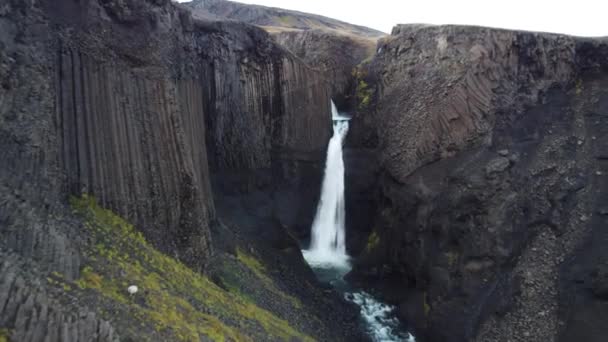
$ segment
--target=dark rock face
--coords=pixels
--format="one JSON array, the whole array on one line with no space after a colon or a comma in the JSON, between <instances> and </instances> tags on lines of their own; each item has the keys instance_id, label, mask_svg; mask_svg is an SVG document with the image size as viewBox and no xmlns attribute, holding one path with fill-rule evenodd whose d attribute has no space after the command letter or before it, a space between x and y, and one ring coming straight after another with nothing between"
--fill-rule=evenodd
<instances>
[{"instance_id":1,"label":"dark rock face","mask_svg":"<svg viewBox=\"0 0 608 342\"><path fill-rule=\"evenodd\" d=\"M66 308L43 287L31 273L36 266L30 263L24 263L19 256L13 254L0 252L3 261L0 267L2 274L2 282L0 282L0 327L14 326L13 331L10 335L11 341L58 341L62 340L77 341L85 340L98 341L119 341L119 337L109 322L100 318L94 311L75 305ZM38 287L31 284L38 282Z\"/></svg>"},{"instance_id":2,"label":"dark rock face","mask_svg":"<svg viewBox=\"0 0 608 342\"><path fill-rule=\"evenodd\" d=\"M85 258L82 224L74 218L66 199L71 195L92 194L101 204L133 223L155 247L200 271L206 269L213 251L210 231L219 219L211 184L211 179L229 180L228 193L250 193L260 182L264 186L286 184L296 189L305 185L313 198L319 190L306 181L318 182L323 151L330 135L330 89L324 76L275 44L267 33L258 28L235 22L193 20L189 12L166 1L10 1L0 7L0 236L1 269L0 280L0 328L8 327L15 340L114 341L120 335L94 308L76 298L66 299L66 294L46 291L45 280L49 272L56 272L68 281L79 279ZM280 250L295 243L283 226L272 230ZM321 331L318 336L353 336L334 327ZM298 249L293 261L305 268ZM309 290L321 297L323 292L308 284Z\"/></svg>"},{"instance_id":3,"label":"dark rock face","mask_svg":"<svg viewBox=\"0 0 608 342\"><path fill-rule=\"evenodd\" d=\"M583 324L574 317L586 310L588 316L606 317L603 305L583 305L599 302L592 296L602 292L602 271L590 268L606 256L597 249L582 247L605 220L598 209L605 205L604 180L606 166L600 156L606 142L604 117L600 113L605 112L608 57L606 41L562 36L471 27L403 26L395 27L392 36L379 42L379 53L371 63L370 72L375 81L377 109L367 115L372 118L377 131L382 174L378 184L376 219L364 253L351 277L377 285L392 302L400 303L401 316L412 324L421 338L432 341L548 341L585 336L584 340L597 341L606 336L602 326L583 336ZM567 267L578 267L589 283L584 287Z\"/></svg>"},{"instance_id":4,"label":"dark rock face","mask_svg":"<svg viewBox=\"0 0 608 342\"><path fill-rule=\"evenodd\" d=\"M75 5L60 16L49 6L48 15L35 18L43 23L26 31L32 36L18 37L19 27L6 31L15 35L6 37L7 71L20 70L24 58L40 58L36 62L47 69L23 71L39 78L36 91L42 99L32 111L42 118L20 115L32 101L18 94L18 86L7 83L20 81L29 87L27 75L5 75L6 104L4 110L11 124L33 127L6 134L6 143L15 143L8 137L31 132L34 146L45 156L34 167L65 174L50 182L58 193L91 193L100 199L101 203L137 223L151 240L158 242L165 250L183 253L183 259L193 263L203 263L209 251L208 233L205 228L215 216L209 181L206 141L210 143L211 165L214 170L238 169L247 172L261 168L270 168L271 151L282 153L319 151L329 138L329 98L324 79L282 51L261 30L234 23L216 23L199 29L205 23L193 22L183 10L138 2L126 2L123 8L109 1L86 9ZM24 157L14 154L5 159L15 170L9 174L27 173L26 169L9 162ZM25 19L34 18L37 10L21 4ZM30 57L25 55L37 41L44 50ZM85 10L99 10L100 16L88 15ZM226 46L222 39L232 39L233 44ZM40 34L41 29L54 30L45 35ZM2 19L9 27L15 23ZM40 141L41 136L52 141ZM17 39L31 39L22 43ZM7 154L14 149L5 148Z\"/></svg>"},{"instance_id":5,"label":"dark rock face","mask_svg":"<svg viewBox=\"0 0 608 342\"><path fill-rule=\"evenodd\" d=\"M258 69L259 84L269 83L274 92L260 92L261 87L248 84L241 88L221 86L218 96L236 99L247 97L245 103L254 105L247 108L238 108L238 101L225 107L215 106L224 115L209 118L208 144L214 152L210 158L215 193L225 212L240 217L241 227L254 226L258 228L244 230L254 233L249 237L254 240L269 222L279 222L303 242L308 238L318 199L324 164L326 145L332 130L326 114L326 103L318 100L330 96L342 110L354 110L357 81L352 75L358 65L373 54L377 38L385 34L373 30L310 14L220 0L188 2L181 5L192 10L193 16L217 20L227 18L257 25L271 33L276 42L304 62L310 69L295 61L268 64L248 58L241 70L223 66L218 70L240 74L241 78L253 79L247 74ZM362 225L369 231L370 203L365 198L369 186L361 188L356 184L365 177L348 177L355 185L346 205L362 214L353 221L357 232ZM323 75L329 86L329 93L322 95L323 88L318 87L318 76L310 77L312 69L312 75ZM293 81L272 79L272 72L287 76L305 86L293 89ZM253 110L255 114L243 120L242 110ZM267 118L269 113L284 113L283 118ZM289 101L280 102L281 94L292 94ZM361 244L361 238L351 239L354 246ZM307 115L300 115L303 109Z\"/></svg>"},{"instance_id":6,"label":"dark rock face","mask_svg":"<svg viewBox=\"0 0 608 342\"><path fill-rule=\"evenodd\" d=\"M286 31L274 33L273 36L278 43L299 57L308 65L319 70L331 80L332 88L332 97L341 110L350 111L354 109L354 95L356 87L356 78L352 77L357 66L363 61L369 58L374 54L376 39L367 38L362 36L346 35L338 34L321 29L316 30L296 31Z\"/></svg>"},{"instance_id":7,"label":"dark rock face","mask_svg":"<svg viewBox=\"0 0 608 342\"><path fill-rule=\"evenodd\" d=\"M345 209L347 213L345 225L346 233L346 246L350 256L358 256L366 247L367 239L373 228L377 203L373 195L376 191L376 182L379 176L379 166L375 150L355 147L349 147L348 143L344 150L345 176Z\"/></svg>"},{"instance_id":8,"label":"dark rock face","mask_svg":"<svg viewBox=\"0 0 608 342\"><path fill-rule=\"evenodd\" d=\"M279 44L300 58L309 66L325 75L331 85L331 96L342 110L354 110L354 94L357 80L353 76L354 69L363 61L370 58L374 53L377 40L386 34L375 30L342 22L337 20L312 14L222 0L195 0L180 5L191 10L195 17L206 18L210 20L236 20L262 27L271 34Z\"/></svg>"}]
</instances>

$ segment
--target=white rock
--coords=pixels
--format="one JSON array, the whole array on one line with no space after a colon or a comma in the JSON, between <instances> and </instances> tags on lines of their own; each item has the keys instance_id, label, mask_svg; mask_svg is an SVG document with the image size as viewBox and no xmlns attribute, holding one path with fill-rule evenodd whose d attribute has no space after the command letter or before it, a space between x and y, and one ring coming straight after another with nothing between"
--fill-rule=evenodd
<instances>
[{"instance_id":1,"label":"white rock","mask_svg":"<svg viewBox=\"0 0 608 342\"><path fill-rule=\"evenodd\" d=\"M132 285L128 287L127 290L130 295L133 295L137 293L138 291L138 287L134 285Z\"/></svg>"}]
</instances>

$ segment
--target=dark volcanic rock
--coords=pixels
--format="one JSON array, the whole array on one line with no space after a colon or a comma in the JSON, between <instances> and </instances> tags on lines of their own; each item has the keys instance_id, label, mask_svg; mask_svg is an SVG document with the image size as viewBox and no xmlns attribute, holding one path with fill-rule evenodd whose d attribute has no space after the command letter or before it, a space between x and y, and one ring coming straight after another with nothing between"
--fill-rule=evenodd
<instances>
[{"instance_id":1,"label":"dark volcanic rock","mask_svg":"<svg viewBox=\"0 0 608 342\"><path fill-rule=\"evenodd\" d=\"M6 71L14 73L3 76L4 81L16 83L4 88L5 96L3 111L7 117L5 143L16 147L5 148L7 168L3 169L10 177L26 176L29 171L61 174L66 177L42 175L56 191L65 194L91 193L100 199L101 203L133 221L165 251L180 254L182 259L194 264L203 264L209 252L208 225L215 215L209 180L206 143L210 145L212 169L237 169L247 172L260 168L270 168L271 151L317 151L323 149L329 137L329 98L324 79L272 43L267 34L256 28L236 23L216 23L197 29L202 23L190 20L187 13L172 6L131 1L124 3L103 2L89 4L91 10L96 9L100 15L90 15L77 5L68 5L62 13L43 1L42 8L49 8L44 16L36 17L35 10L24 6L23 21L2 19L6 25L15 27L5 39ZM34 163L13 151L29 139L31 143ZM33 105L27 94L38 95L39 101ZM26 28L27 20L40 21ZM40 68L26 67L24 63L37 64ZM23 115L29 111L40 117Z\"/></svg>"},{"instance_id":2,"label":"dark volcanic rock","mask_svg":"<svg viewBox=\"0 0 608 342\"><path fill-rule=\"evenodd\" d=\"M337 20L307 13L222 0L195 0L180 5L191 10L195 17L207 18L209 20L220 20L225 19L236 20L259 26L271 33L277 42L291 52L302 59L306 64L322 73L329 80L332 87L331 96L342 110L353 110L355 106L354 94L357 86L357 79L352 76L356 67L363 61L368 59L374 54L377 40L386 34L375 30L342 22Z\"/></svg>"},{"instance_id":3,"label":"dark volcanic rock","mask_svg":"<svg viewBox=\"0 0 608 342\"><path fill-rule=\"evenodd\" d=\"M360 36L339 34L318 29L317 30L295 31L284 31L272 34L278 43L299 57L308 65L322 72L331 80L332 88L332 97L341 110L351 111L355 108L354 98L357 79L353 75L359 64L373 55L377 40Z\"/></svg>"},{"instance_id":4,"label":"dark volcanic rock","mask_svg":"<svg viewBox=\"0 0 608 342\"><path fill-rule=\"evenodd\" d=\"M88 1L12 0L0 5L0 221L0 253L3 263L0 275L0 329L8 328L12 340L114 341L126 328L117 315L106 321L96 300L84 302L82 292L52 291L48 281L55 272L71 287L91 258L84 247L92 242L68 204L68 198L86 193L133 224L157 249L188 264L197 271L206 270L212 254L211 227L218 225L219 217L211 187L211 174L234 176L239 180L229 191L244 187L246 192L259 183L284 182L290 185L303 183L308 174L301 165L320 163L330 132L330 88L325 77L279 46L263 30L243 23L194 20L188 11L165 0ZM322 319L303 326L313 337L339 339L353 334L344 327L325 325L331 319ZM294 242L280 224L260 235L274 233L273 248L292 249ZM300 256L289 259L309 271ZM308 283L312 293L323 293L316 285ZM293 281L307 271L300 270L292 276ZM322 312L309 305L301 310ZM142 330L142 337L149 337L150 328ZM129 305L115 304L128 311Z\"/></svg>"},{"instance_id":5,"label":"dark volcanic rock","mask_svg":"<svg viewBox=\"0 0 608 342\"><path fill-rule=\"evenodd\" d=\"M604 300L608 299L608 265L604 263L597 266L594 272L592 282L592 288L594 295Z\"/></svg>"},{"instance_id":6,"label":"dark volcanic rock","mask_svg":"<svg viewBox=\"0 0 608 342\"><path fill-rule=\"evenodd\" d=\"M595 252L581 246L600 225L596 212L605 203L604 186L605 164L595 156L606 146L605 118L597 113L605 112L608 95L606 88L608 60L606 40L472 27L403 25L395 28L391 36L379 42L379 52L369 67L370 79L374 80L376 109L364 113L377 131L382 176L379 182L375 223L364 254L351 276L383 289L387 299L400 304L402 317L412 323L419 336L430 341L556 341L564 329L571 338L584 330L582 324L559 325L585 311L603 318L605 308L587 296L590 290L572 278L573 271L559 268L566 258L573 258L587 280L593 271L590 253L601 256L597 239ZM606 336L599 327L590 340ZM596 272L595 289L601 288L600 272Z\"/></svg>"},{"instance_id":7,"label":"dark volcanic rock","mask_svg":"<svg viewBox=\"0 0 608 342\"><path fill-rule=\"evenodd\" d=\"M100 318L94 311L88 308L82 303L74 303L70 305L63 305L44 288L44 279L41 283L35 264L25 262L17 255L0 251L2 262L0 266L1 277L0 286L0 327L14 326L9 335L10 341L79 341L86 340L102 342L119 341L119 337L109 322Z\"/></svg>"}]
</instances>

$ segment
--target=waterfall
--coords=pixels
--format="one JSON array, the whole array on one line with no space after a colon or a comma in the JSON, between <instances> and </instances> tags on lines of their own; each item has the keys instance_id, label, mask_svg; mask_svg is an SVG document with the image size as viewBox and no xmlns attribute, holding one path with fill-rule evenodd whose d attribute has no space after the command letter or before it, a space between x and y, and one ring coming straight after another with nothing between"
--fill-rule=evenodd
<instances>
[{"instance_id":1,"label":"waterfall","mask_svg":"<svg viewBox=\"0 0 608 342\"><path fill-rule=\"evenodd\" d=\"M329 283L344 294L345 299L359 306L362 320L368 334L373 342L415 342L415 338L407 332L402 330L401 324L394 314L395 308L379 301L367 292L351 288L344 279L344 275L349 272L351 267L345 246L345 231L344 166L342 145L349 129L349 117L341 115L332 100L333 135L328 144L324 176L321 189L321 194L316 213L311 230L311 242L308 250L303 250L303 256L321 281Z\"/></svg>"},{"instance_id":2,"label":"waterfall","mask_svg":"<svg viewBox=\"0 0 608 342\"><path fill-rule=\"evenodd\" d=\"M333 101L331 103L332 109L333 135L328 144L324 178L322 183L321 194L311 231L311 239L310 248L304 251L304 256L310 265L320 265L348 266L348 259L345 246L345 213L344 190L344 166L342 146L349 128L348 117L340 115Z\"/></svg>"}]
</instances>

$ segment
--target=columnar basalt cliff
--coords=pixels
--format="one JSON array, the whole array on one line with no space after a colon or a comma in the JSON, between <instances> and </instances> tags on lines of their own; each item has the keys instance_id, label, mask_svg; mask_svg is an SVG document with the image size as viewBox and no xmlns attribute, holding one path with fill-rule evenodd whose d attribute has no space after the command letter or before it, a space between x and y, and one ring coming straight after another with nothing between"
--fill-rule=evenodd
<instances>
[{"instance_id":1,"label":"columnar basalt cliff","mask_svg":"<svg viewBox=\"0 0 608 342\"><path fill-rule=\"evenodd\" d=\"M330 97L354 113L345 149L347 249L357 258L349 279L373 290L398 307L398 314L421 341L604 341L608 335L608 249L608 191L608 40L462 26L399 25L375 46L369 45L382 33L319 16L217 0L202 0L186 5L164 0L6 0L0 8L0 341L224 340L239 341L360 341L358 313L336 293L319 285L303 258L296 240L308 234L320 188L325 150L331 131Z\"/></svg>"},{"instance_id":2,"label":"columnar basalt cliff","mask_svg":"<svg viewBox=\"0 0 608 342\"><path fill-rule=\"evenodd\" d=\"M307 64L322 72L332 80L332 97L342 108L350 110L354 109L354 98L357 80L353 75L360 64L373 56L377 38L366 37L335 33L322 30L309 30L305 31L281 31L272 34L278 43L299 57Z\"/></svg>"},{"instance_id":3,"label":"columnar basalt cliff","mask_svg":"<svg viewBox=\"0 0 608 342\"><path fill-rule=\"evenodd\" d=\"M197 32L186 13L174 11L163 28L162 21L166 17L140 6L119 8L106 5L105 10L119 22L96 32L96 17L81 19L91 31L89 35L65 33L61 38L57 63L57 110L62 139L62 164L67 176L67 187L73 192L93 193L105 205L133 220L147 231L152 240L160 242L169 250L192 253L186 260L202 262L206 258L208 239L203 229L199 240L194 230L208 225L213 215L213 203L210 194L205 143L205 114L209 128L213 164L220 169L269 167L271 143L281 149L320 149L329 132L326 122L328 97L323 78L310 76L305 67L287 56L258 29L237 24L215 24ZM121 20L132 25L142 24L141 34L136 30L133 39L115 41L112 37L122 34ZM146 29L155 30L145 20L146 13L156 22L157 35L144 35ZM221 32L235 43L227 45L210 33ZM166 245L167 231L174 233L174 245ZM163 37L177 39L172 45L161 44ZM182 25L187 29L173 37L173 29ZM179 241L188 244L198 240L199 246L183 246ZM305 110L301 104L316 104Z\"/></svg>"},{"instance_id":4,"label":"columnar basalt cliff","mask_svg":"<svg viewBox=\"0 0 608 342\"><path fill-rule=\"evenodd\" d=\"M361 62L370 58L374 53L377 40L385 35L383 32L312 14L223 0L194 0L181 5L192 10L195 16L211 20L232 19L262 27L272 35L278 43L303 60L306 64L319 71L331 81L331 95L341 108L352 110L354 106L352 100L356 79L352 77L354 70Z\"/></svg>"},{"instance_id":5,"label":"columnar basalt cliff","mask_svg":"<svg viewBox=\"0 0 608 342\"><path fill-rule=\"evenodd\" d=\"M265 275L264 261L255 260L258 253L248 247L247 241L234 241L232 255L212 248L211 230L226 230L216 209L210 174L238 172L248 175L245 184L256 183L257 170L272 171L276 181L291 180L299 160L319 162L314 154L323 150L330 133L330 89L326 78L277 45L262 29L235 22L193 20L190 13L167 0L85 1L12 0L0 6L0 180L0 270L0 337L14 341L83 340L110 341L144 336L153 340L189 340L195 336L254 338L339 339L357 334L322 322L336 322L324 306L340 308L340 301L310 283L315 281L304 271L306 282L291 273L306 288L295 294L316 295L314 306L293 297L275 277ZM125 297L128 282L139 284L143 296ZM237 271L248 287L242 290L228 280ZM281 225L272 234L295 245ZM253 304L241 295L257 285ZM297 248L293 268L305 267ZM214 284L198 272L213 270ZM189 268L157 251L185 263Z\"/></svg>"},{"instance_id":6,"label":"columnar basalt cliff","mask_svg":"<svg viewBox=\"0 0 608 342\"><path fill-rule=\"evenodd\" d=\"M329 86L326 79L281 49L269 39L268 35L260 29L245 26L249 32L238 31L234 32L234 39L240 39L243 45L229 44L212 38L205 42L211 54L204 59L209 61L204 70L206 79L210 80L210 88L204 93L204 100L208 110L216 114L207 118L209 148L214 153L210 156L212 169L250 171L270 168L273 152L317 152L323 149L329 138L330 128L328 121ZM244 34L248 35L246 39L241 38ZM216 52L221 57L215 59Z\"/></svg>"},{"instance_id":7,"label":"columnar basalt cliff","mask_svg":"<svg viewBox=\"0 0 608 342\"><path fill-rule=\"evenodd\" d=\"M378 51L368 70L368 80L375 85L375 108L354 118L376 132L382 176L377 183L377 213L372 233L352 276L376 285L388 299L400 304L400 315L412 324L421 339L432 341L550 341L580 339L600 342L608 333L601 324L588 331L579 317L607 317L600 295L605 287L605 272L593 266L605 262L607 256L593 240L603 236L600 229L605 222L607 164L603 156L607 141L607 113L608 47L606 40L473 27L404 25L395 27L391 36L379 42ZM575 276L567 270L578 270Z\"/></svg>"}]
</instances>

